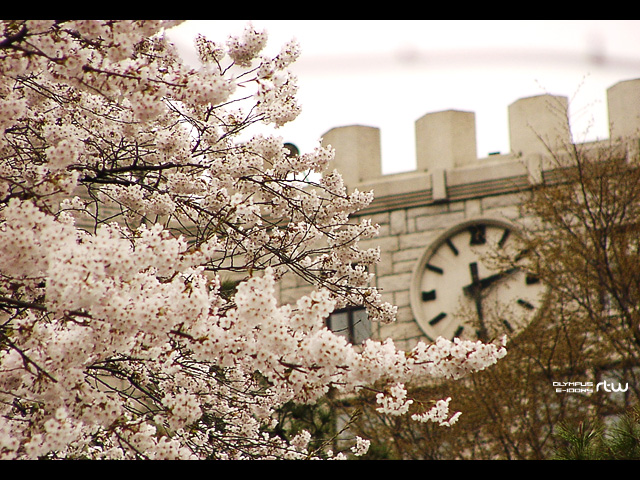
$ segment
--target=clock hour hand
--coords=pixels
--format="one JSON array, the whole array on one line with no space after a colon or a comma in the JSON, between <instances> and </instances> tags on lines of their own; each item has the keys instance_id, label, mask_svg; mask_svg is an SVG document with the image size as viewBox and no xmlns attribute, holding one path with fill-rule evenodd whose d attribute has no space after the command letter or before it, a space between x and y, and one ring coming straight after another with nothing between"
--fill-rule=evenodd
<instances>
[{"instance_id":1,"label":"clock hour hand","mask_svg":"<svg viewBox=\"0 0 640 480\"><path fill-rule=\"evenodd\" d=\"M462 288L466 295L473 296L491 285L497 281L517 271L517 268L512 268L505 271L497 273L481 279L479 279L477 272L477 264L474 263L470 265L472 277L472 283ZM471 265L475 265L475 267L471 267Z\"/></svg>"}]
</instances>

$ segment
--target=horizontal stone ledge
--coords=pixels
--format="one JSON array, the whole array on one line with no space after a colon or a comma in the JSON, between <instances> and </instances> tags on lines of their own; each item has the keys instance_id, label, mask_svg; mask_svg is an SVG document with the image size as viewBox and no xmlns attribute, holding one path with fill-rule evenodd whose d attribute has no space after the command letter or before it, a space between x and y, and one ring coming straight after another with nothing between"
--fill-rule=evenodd
<instances>
[{"instance_id":1,"label":"horizontal stone ledge","mask_svg":"<svg viewBox=\"0 0 640 480\"><path fill-rule=\"evenodd\" d=\"M530 184L528 176L523 175L515 177L505 178L467 184L447 186L447 196L445 200L434 201L431 189L386 196L376 196L370 205L357 213L357 216L364 216L399 208L407 209L438 204L444 202L453 202L465 200L471 198L479 198L523 191L529 188Z\"/></svg>"}]
</instances>

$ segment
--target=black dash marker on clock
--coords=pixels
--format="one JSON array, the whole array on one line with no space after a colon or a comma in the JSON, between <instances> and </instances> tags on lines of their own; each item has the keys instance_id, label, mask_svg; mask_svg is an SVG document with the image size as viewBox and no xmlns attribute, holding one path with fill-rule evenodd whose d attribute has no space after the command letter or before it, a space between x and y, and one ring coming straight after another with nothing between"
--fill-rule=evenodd
<instances>
[{"instance_id":1,"label":"black dash marker on clock","mask_svg":"<svg viewBox=\"0 0 640 480\"><path fill-rule=\"evenodd\" d=\"M429 323L432 326L436 325L438 323L446 317L446 313L442 312L431 320Z\"/></svg>"},{"instance_id":2,"label":"black dash marker on clock","mask_svg":"<svg viewBox=\"0 0 640 480\"><path fill-rule=\"evenodd\" d=\"M520 305L527 309L532 310L535 308L532 304L522 299L518 299L517 302Z\"/></svg>"},{"instance_id":3,"label":"black dash marker on clock","mask_svg":"<svg viewBox=\"0 0 640 480\"><path fill-rule=\"evenodd\" d=\"M438 267L428 264L427 263L426 268L431 271L442 275L444 273L442 269Z\"/></svg>"},{"instance_id":4,"label":"black dash marker on clock","mask_svg":"<svg viewBox=\"0 0 640 480\"><path fill-rule=\"evenodd\" d=\"M433 290L426 292L422 292L422 300L424 301L428 301L435 300L436 298L436 291L434 290Z\"/></svg>"},{"instance_id":5,"label":"black dash marker on clock","mask_svg":"<svg viewBox=\"0 0 640 480\"><path fill-rule=\"evenodd\" d=\"M459 253L458 249L455 246L451 240L452 239L446 239L446 241L445 242L452 252L457 256Z\"/></svg>"},{"instance_id":6,"label":"black dash marker on clock","mask_svg":"<svg viewBox=\"0 0 640 480\"><path fill-rule=\"evenodd\" d=\"M511 232L509 229L505 229L498 243L498 245L501 249L503 247L507 240Z\"/></svg>"},{"instance_id":7,"label":"black dash marker on clock","mask_svg":"<svg viewBox=\"0 0 640 480\"><path fill-rule=\"evenodd\" d=\"M533 275L527 274L525 279L525 283L528 285L536 284L540 282L539 278L538 277Z\"/></svg>"},{"instance_id":8,"label":"black dash marker on clock","mask_svg":"<svg viewBox=\"0 0 640 480\"><path fill-rule=\"evenodd\" d=\"M453 338L459 337L462 333L464 329L464 327L463 326L459 326L455 332Z\"/></svg>"}]
</instances>

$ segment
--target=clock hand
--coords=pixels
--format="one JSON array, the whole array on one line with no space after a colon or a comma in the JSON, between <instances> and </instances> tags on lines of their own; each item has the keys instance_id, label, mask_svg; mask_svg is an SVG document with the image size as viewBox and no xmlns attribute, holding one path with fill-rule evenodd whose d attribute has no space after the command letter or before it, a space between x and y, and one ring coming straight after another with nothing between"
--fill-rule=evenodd
<instances>
[{"instance_id":1,"label":"clock hand","mask_svg":"<svg viewBox=\"0 0 640 480\"><path fill-rule=\"evenodd\" d=\"M472 271L472 283L464 287L463 288L464 293L471 296L475 295L477 289L479 291L487 288L498 280L499 280L517 271L517 268L512 268L505 271L494 274L489 276L482 279L479 279L477 275L477 265L475 268L475 279Z\"/></svg>"},{"instance_id":2,"label":"clock hand","mask_svg":"<svg viewBox=\"0 0 640 480\"><path fill-rule=\"evenodd\" d=\"M487 330L484 322L484 318L482 306L481 292L482 286L478 273L478 267L476 262L474 262L469 265L472 279L472 283L469 290L474 300L480 326L478 333L479 340L485 341L487 337Z\"/></svg>"},{"instance_id":3,"label":"clock hand","mask_svg":"<svg viewBox=\"0 0 640 480\"><path fill-rule=\"evenodd\" d=\"M482 291L501 279L518 270L517 268L513 268L489 276L482 279L479 278L477 262L474 262L469 265L472 281L470 285L463 287L463 292L467 295L473 297L480 326L478 333L478 338L483 341L486 341L488 337L488 333L484 319L484 314L482 306Z\"/></svg>"}]
</instances>

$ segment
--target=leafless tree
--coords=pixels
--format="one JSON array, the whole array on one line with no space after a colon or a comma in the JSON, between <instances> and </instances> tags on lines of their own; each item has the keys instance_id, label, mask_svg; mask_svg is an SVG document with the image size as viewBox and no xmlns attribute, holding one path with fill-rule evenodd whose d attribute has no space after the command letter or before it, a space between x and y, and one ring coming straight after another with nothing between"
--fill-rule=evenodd
<instances>
[{"instance_id":1,"label":"leafless tree","mask_svg":"<svg viewBox=\"0 0 640 480\"><path fill-rule=\"evenodd\" d=\"M507 356L502 362L469 378L466 382L417 388L425 400L445 389L455 399L451 406L465 413L451 429L434 429L429 426L411 425L402 419L392 423L379 417L367 401L357 404L363 411L358 427L379 442L370 449L370 455L388 458L455 459L550 459L559 447L558 425L594 420L602 421L622 414L638 402L640 394L640 230L640 158L636 139L632 141L607 141L568 146L564 151L552 153L540 182L523 192L522 216L523 248L531 272L549 286L547 306L528 328L510 341Z\"/></svg>"}]
</instances>

